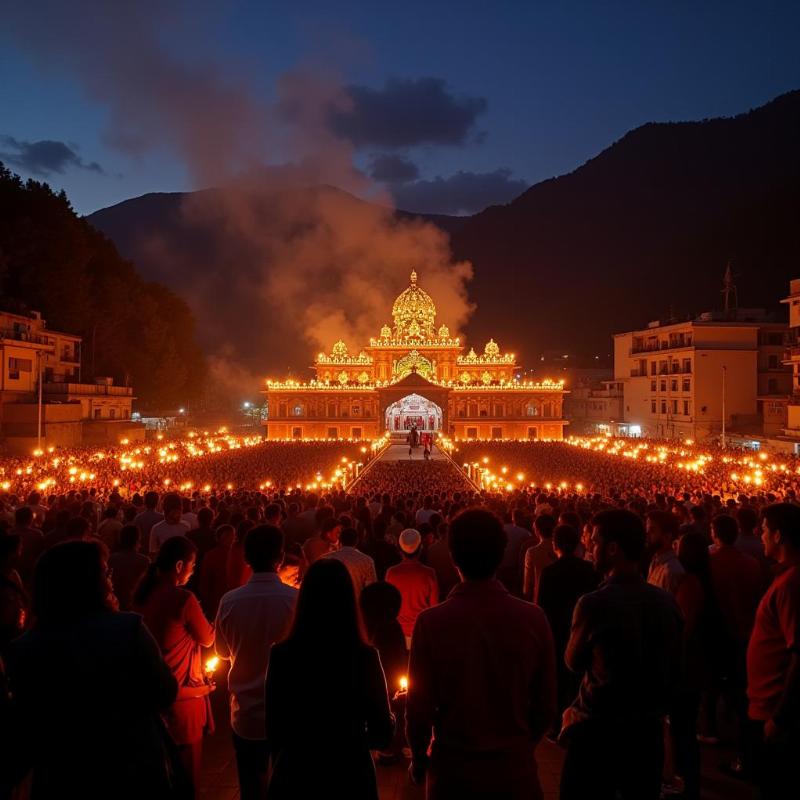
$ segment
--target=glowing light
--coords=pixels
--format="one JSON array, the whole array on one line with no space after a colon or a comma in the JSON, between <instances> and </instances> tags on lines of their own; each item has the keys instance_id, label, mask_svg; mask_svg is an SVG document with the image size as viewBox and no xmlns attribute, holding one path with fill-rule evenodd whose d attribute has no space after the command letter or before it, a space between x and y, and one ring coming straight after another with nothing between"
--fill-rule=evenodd
<instances>
[{"instance_id":1,"label":"glowing light","mask_svg":"<svg viewBox=\"0 0 800 800\"><path fill-rule=\"evenodd\" d=\"M215 672L218 667L219 663L219 657L213 656L206 661L205 666L205 671L207 675L211 675Z\"/></svg>"}]
</instances>

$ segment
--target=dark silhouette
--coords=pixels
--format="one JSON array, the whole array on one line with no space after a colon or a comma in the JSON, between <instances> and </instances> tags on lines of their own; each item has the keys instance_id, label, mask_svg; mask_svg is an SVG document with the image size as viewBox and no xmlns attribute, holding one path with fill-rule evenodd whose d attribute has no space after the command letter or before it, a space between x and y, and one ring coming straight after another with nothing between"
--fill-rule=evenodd
<instances>
[{"instance_id":1,"label":"dark silhouette","mask_svg":"<svg viewBox=\"0 0 800 800\"><path fill-rule=\"evenodd\" d=\"M394 735L395 721L390 709L385 679L378 652L364 641L353 585L348 570L341 562L331 559L320 559L310 566L301 586L291 630L286 640L272 647L266 679L265 697L266 735L274 764L267 798L323 797L378 798L375 770L369 750L388 748ZM309 754L313 754L313 768L309 761Z\"/></svg>"}]
</instances>

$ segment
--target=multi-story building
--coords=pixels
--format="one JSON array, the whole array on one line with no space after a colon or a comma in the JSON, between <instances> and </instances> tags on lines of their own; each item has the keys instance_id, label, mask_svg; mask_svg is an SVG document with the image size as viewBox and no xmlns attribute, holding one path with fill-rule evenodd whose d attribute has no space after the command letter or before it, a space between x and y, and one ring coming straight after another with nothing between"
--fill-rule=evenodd
<instances>
[{"instance_id":1,"label":"multi-story building","mask_svg":"<svg viewBox=\"0 0 800 800\"><path fill-rule=\"evenodd\" d=\"M570 424L570 432L576 434L604 434L636 436L641 435L641 431L624 422L623 403L623 382L614 380L605 380L598 383L588 380L571 388L569 396L565 398L565 415Z\"/></svg>"},{"instance_id":2,"label":"multi-story building","mask_svg":"<svg viewBox=\"0 0 800 800\"><path fill-rule=\"evenodd\" d=\"M133 388L113 386L111 378L98 379L92 384L81 381L81 337L49 329L39 313L33 312L29 315L0 312L0 434L7 448L18 451L28 450L40 441L47 444L66 446L116 440L121 436L138 437L140 427L130 422L133 397Z\"/></svg>"},{"instance_id":3,"label":"multi-story building","mask_svg":"<svg viewBox=\"0 0 800 800\"><path fill-rule=\"evenodd\" d=\"M446 324L436 327L434 301L418 286L416 272L412 272L410 286L396 298L392 310L394 326L385 325L356 356L350 353L344 341L335 342L330 354L320 353L314 366L316 377L308 383L267 381L268 418L265 422L267 438L376 438L387 432L401 436L412 427L467 439L490 438L562 439L565 422L562 411L564 384L559 381L525 381L517 379L518 366L514 354L503 353L491 338L480 356L471 348L466 355L459 337L452 337Z\"/></svg>"},{"instance_id":4,"label":"multi-story building","mask_svg":"<svg viewBox=\"0 0 800 800\"><path fill-rule=\"evenodd\" d=\"M640 426L642 435L700 440L719 437L724 433L734 435L762 435L764 422L773 412L772 406L789 393L791 374L781 362L787 325L763 310L738 309L724 312L707 312L694 319L681 322L651 322L646 329L614 335L615 379L624 385L624 418L627 423Z\"/></svg>"},{"instance_id":5,"label":"multi-story building","mask_svg":"<svg viewBox=\"0 0 800 800\"><path fill-rule=\"evenodd\" d=\"M789 308L789 332L787 338L787 345L784 355L783 362L791 371L792 376L791 389L787 398L785 412L785 423L783 429L783 439L785 443L785 448L796 454L800 454L800 279L792 279L790 283L790 295L782 300Z\"/></svg>"}]
</instances>

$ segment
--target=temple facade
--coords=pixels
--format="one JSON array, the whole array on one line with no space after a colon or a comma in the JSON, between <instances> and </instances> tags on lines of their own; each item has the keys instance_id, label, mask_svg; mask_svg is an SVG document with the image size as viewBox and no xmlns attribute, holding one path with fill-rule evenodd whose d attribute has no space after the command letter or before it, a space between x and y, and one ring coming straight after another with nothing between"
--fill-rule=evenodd
<instances>
[{"instance_id":1,"label":"temple facade","mask_svg":"<svg viewBox=\"0 0 800 800\"><path fill-rule=\"evenodd\" d=\"M565 422L562 410L564 391L563 381L521 382L516 377L518 367L514 353L502 353L497 343L491 338L480 355L472 348L465 354L460 338L451 336L447 325L436 326L436 309L433 300L418 284L416 272L411 273L410 286L397 297L392 308L393 325L383 325L378 337L354 355L341 340L334 344L330 353L319 353L314 364L315 377L306 383L293 381L265 383L268 408L265 435L270 439L378 438L387 432L400 436L413 427L459 439L562 439Z\"/></svg>"}]
</instances>

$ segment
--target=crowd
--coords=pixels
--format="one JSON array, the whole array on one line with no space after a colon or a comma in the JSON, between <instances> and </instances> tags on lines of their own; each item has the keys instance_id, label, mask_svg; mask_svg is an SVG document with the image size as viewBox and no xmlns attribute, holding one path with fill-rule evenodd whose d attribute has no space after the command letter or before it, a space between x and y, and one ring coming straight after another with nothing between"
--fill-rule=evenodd
<instances>
[{"instance_id":1,"label":"crowd","mask_svg":"<svg viewBox=\"0 0 800 800\"><path fill-rule=\"evenodd\" d=\"M534 750L545 735L565 748L560 797L654 800L665 794L701 797L699 746L724 737L723 714L735 717L737 759L723 768L758 785L765 800L798 796L800 785L790 757L800 743L800 511L787 478L733 494L713 484L712 459L701 471L567 444L461 444L458 460L503 464L531 475L513 485L480 490L449 462L375 462L351 488L290 480L264 485L263 462L218 475L218 487L206 493L190 489L122 493L110 485L5 497L0 536L0 789L3 797L193 797L197 790L205 738L213 729L214 659L226 661L231 727L242 798L339 796L377 798L376 766L408 759L411 781L426 784L429 798L542 798ZM315 446L279 444L286 464L320 452ZM220 456L262 458L255 446Z\"/></svg>"}]
</instances>

